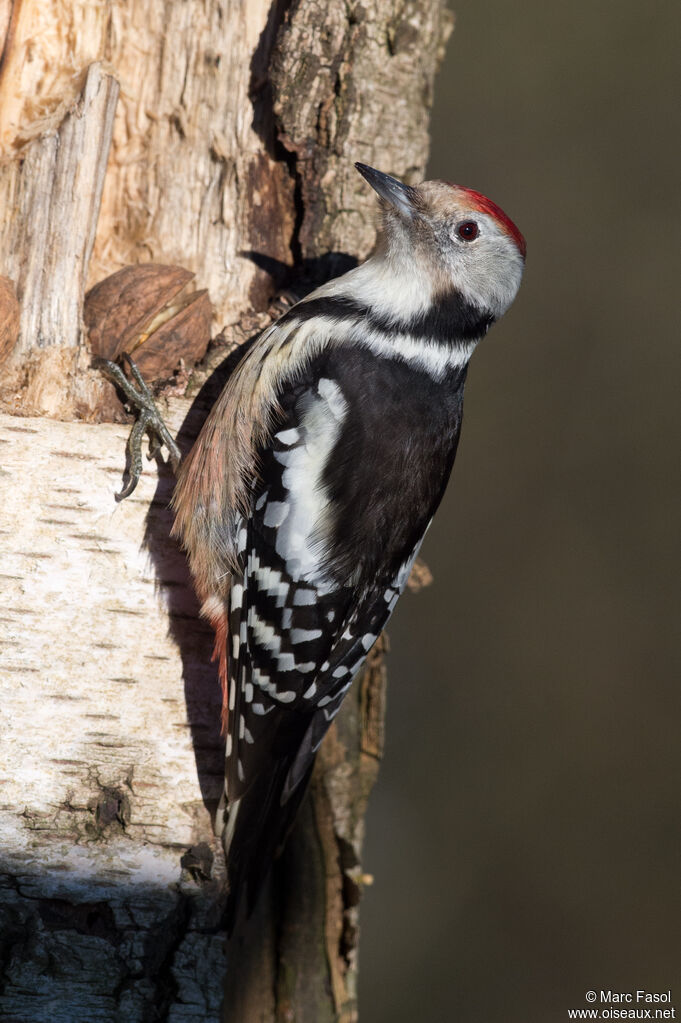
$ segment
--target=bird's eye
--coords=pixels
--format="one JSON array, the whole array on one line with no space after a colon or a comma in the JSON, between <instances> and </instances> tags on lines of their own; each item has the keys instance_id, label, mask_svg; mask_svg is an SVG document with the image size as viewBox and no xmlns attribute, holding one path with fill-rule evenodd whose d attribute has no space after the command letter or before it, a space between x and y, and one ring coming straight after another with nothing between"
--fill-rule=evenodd
<instances>
[{"instance_id":1,"label":"bird's eye","mask_svg":"<svg viewBox=\"0 0 681 1023\"><path fill-rule=\"evenodd\" d=\"M471 220L467 220L457 225L456 231L459 237L464 241L473 241L479 236L479 228L477 223Z\"/></svg>"}]
</instances>

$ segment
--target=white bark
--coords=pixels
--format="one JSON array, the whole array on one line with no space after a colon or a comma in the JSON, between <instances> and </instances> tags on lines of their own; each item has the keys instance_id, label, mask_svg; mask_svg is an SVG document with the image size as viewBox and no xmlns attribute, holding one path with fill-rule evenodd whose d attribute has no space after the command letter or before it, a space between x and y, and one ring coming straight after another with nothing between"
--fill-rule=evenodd
<instances>
[{"instance_id":1,"label":"white bark","mask_svg":"<svg viewBox=\"0 0 681 1023\"><path fill-rule=\"evenodd\" d=\"M168 537L169 515L164 506L171 478L151 463L132 498L116 505L127 427L88 426L1 415L2 499L0 506L0 561L3 598L0 616L0 709L2 740L0 771L0 874L4 875L0 917L5 937L16 927L33 942L10 943L11 975L0 997L0 1018L9 1021L116 1019L128 1004L131 1018L144 1018L140 1008L181 989L201 1020L217 1018L224 968L220 934L199 934L190 926L181 948L174 947L189 914L217 913L214 884L198 885L181 865L182 854L204 842L215 854L210 816L204 801L218 798L222 780L218 687L210 658L211 636L195 618L195 603L182 554ZM64 960L40 998L41 975L48 955ZM118 993L119 977L134 973L137 958L139 976ZM152 936L159 919L167 918L165 933ZM199 982L210 962L216 976ZM164 970L164 948L173 965Z\"/></svg>"},{"instance_id":2,"label":"white bark","mask_svg":"<svg viewBox=\"0 0 681 1023\"><path fill-rule=\"evenodd\" d=\"M0 197L7 232L0 242L0 273L15 279L23 323L18 348L1 370L0 409L90 421L120 415L109 385L90 369L81 323L82 290L123 266L152 261L186 266L209 292L227 343L241 343L263 326L263 313L291 267L310 285L367 254L372 244L374 197L351 167L357 159L413 180L421 177L427 156L427 121L436 64L451 23L440 0L368 0L328 6L313 0L169 2L165 0L14 0L0 68ZM170 479L149 470L132 499L116 506L127 428L4 416L0 421L0 715L0 1020L15 1023L217 1019L224 971L219 923L222 895L220 859L212 838L209 810L222 785L218 690L208 628L199 621L184 558L168 538ZM381 753L384 676L378 643L320 751L310 794L260 911L261 934L232 948L224 1012L231 1022L354 1023L363 816ZM221 354L216 348L189 384L200 388ZM203 391L191 414L194 433L211 402ZM121 82L109 159L101 188L117 82ZM169 424L174 428L190 406L177 400Z\"/></svg>"}]
</instances>

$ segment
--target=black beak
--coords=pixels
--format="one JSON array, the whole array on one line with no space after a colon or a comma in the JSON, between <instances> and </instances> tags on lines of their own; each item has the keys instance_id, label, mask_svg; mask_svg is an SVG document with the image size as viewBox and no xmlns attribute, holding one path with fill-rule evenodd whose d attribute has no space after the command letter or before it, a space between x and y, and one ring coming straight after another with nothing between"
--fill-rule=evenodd
<instances>
[{"instance_id":1,"label":"black beak","mask_svg":"<svg viewBox=\"0 0 681 1023\"><path fill-rule=\"evenodd\" d=\"M411 217L417 209L419 202L419 195L416 189L403 183L391 176L362 163L356 162L355 167L381 198L400 212Z\"/></svg>"}]
</instances>

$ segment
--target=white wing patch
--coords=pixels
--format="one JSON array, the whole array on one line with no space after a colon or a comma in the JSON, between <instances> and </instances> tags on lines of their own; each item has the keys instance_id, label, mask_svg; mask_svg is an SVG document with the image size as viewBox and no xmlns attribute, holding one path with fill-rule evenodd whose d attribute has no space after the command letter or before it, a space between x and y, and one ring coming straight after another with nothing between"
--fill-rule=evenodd
<instances>
[{"instance_id":1,"label":"white wing patch","mask_svg":"<svg viewBox=\"0 0 681 1023\"><path fill-rule=\"evenodd\" d=\"M275 437L279 442L286 446L289 446L297 443L300 438L299 431L295 428L291 428L286 430L278 432Z\"/></svg>"},{"instance_id":2,"label":"white wing patch","mask_svg":"<svg viewBox=\"0 0 681 1023\"><path fill-rule=\"evenodd\" d=\"M274 515L278 528L275 550L285 562L288 573L294 581L305 581L316 584L326 581L323 557L331 527L329 499L323 484L323 475L340 433L347 410L347 404L337 383L329 379L321 379L318 384L318 393L308 395L299 431L301 439L285 453L281 452L274 456L285 466L282 475L282 483L286 493L285 512L278 505ZM288 435L295 431L283 431Z\"/></svg>"},{"instance_id":3,"label":"white wing patch","mask_svg":"<svg viewBox=\"0 0 681 1023\"><path fill-rule=\"evenodd\" d=\"M264 526L275 528L281 526L289 511L289 504L282 502L271 501L266 505L264 515Z\"/></svg>"}]
</instances>

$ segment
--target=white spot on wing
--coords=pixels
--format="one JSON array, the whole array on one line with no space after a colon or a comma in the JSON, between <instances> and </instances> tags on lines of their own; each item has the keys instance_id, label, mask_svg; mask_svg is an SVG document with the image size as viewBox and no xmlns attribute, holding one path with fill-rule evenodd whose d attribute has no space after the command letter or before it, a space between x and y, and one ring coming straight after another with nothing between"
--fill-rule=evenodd
<instances>
[{"instance_id":1,"label":"white spot on wing","mask_svg":"<svg viewBox=\"0 0 681 1023\"><path fill-rule=\"evenodd\" d=\"M284 580L280 572L267 566L261 566L258 559L254 557L252 567L249 565L251 571L257 582L259 587L267 592L267 593L276 597L277 608L283 607L290 588L288 582ZM249 625L250 623L250 612L249 610Z\"/></svg>"},{"instance_id":2,"label":"white spot on wing","mask_svg":"<svg viewBox=\"0 0 681 1023\"><path fill-rule=\"evenodd\" d=\"M396 577L396 585L399 591L401 592L409 576L416 555L414 553L408 560L403 563Z\"/></svg>"},{"instance_id":3,"label":"white spot on wing","mask_svg":"<svg viewBox=\"0 0 681 1023\"><path fill-rule=\"evenodd\" d=\"M340 388L337 383L327 378L321 378L318 382L317 387L318 393L326 402L330 411L334 418L340 421L344 418L347 405Z\"/></svg>"},{"instance_id":4,"label":"white spot on wing","mask_svg":"<svg viewBox=\"0 0 681 1023\"><path fill-rule=\"evenodd\" d=\"M271 686L269 676L265 675L258 667L253 668L251 677L254 685L258 686L258 687L267 691Z\"/></svg>"},{"instance_id":5,"label":"white spot on wing","mask_svg":"<svg viewBox=\"0 0 681 1023\"><path fill-rule=\"evenodd\" d=\"M296 449L286 451L276 451L273 453L276 461L285 466L293 464L298 456Z\"/></svg>"},{"instance_id":6,"label":"white spot on wing","mask_svg":"<svg viewBox=\"0 0 681 1023\"><path fill-rule=\"evenodd\" d=\"M252 629L254 638L257 644L272 653L278 654L281 647L281 638L272 626L260 619L252 608L249 611L249 624Z\"/></svg>"},{"instance_id":7,"label":"white spot on wing","mask_svg":"<svg viewBox=\"0 0 681 1023\"><path fill-rule=\"evenodd\" d=\"M294 428L276 433L275 437L279 442L287 446L295 444L300 438L300 434L298 430Z\"/></svg>"},{"instance_id":8,"label":"white spot on wing","mask_svg":"<svg viewBox=\"0 0 681 1023\"><path fill-rule=\"evenodd\" d=\"M290 642L295 645L295 644L307 642L322 637L322 631L318 629L312 630L308 630L297 628L290 631Z\"/></svg>"},{"instance_id":9,"label":"white spot on wing","mask_svg":"<svg viewBox=\"0 0 681 1023\"><path fill-rule=\"evenodd\" d=\"M283 522L288 514L289 508L288 503L271 501L266 505L263 522L266 527L275 528L279 527Z\"/></svg>"}]
</instances>

